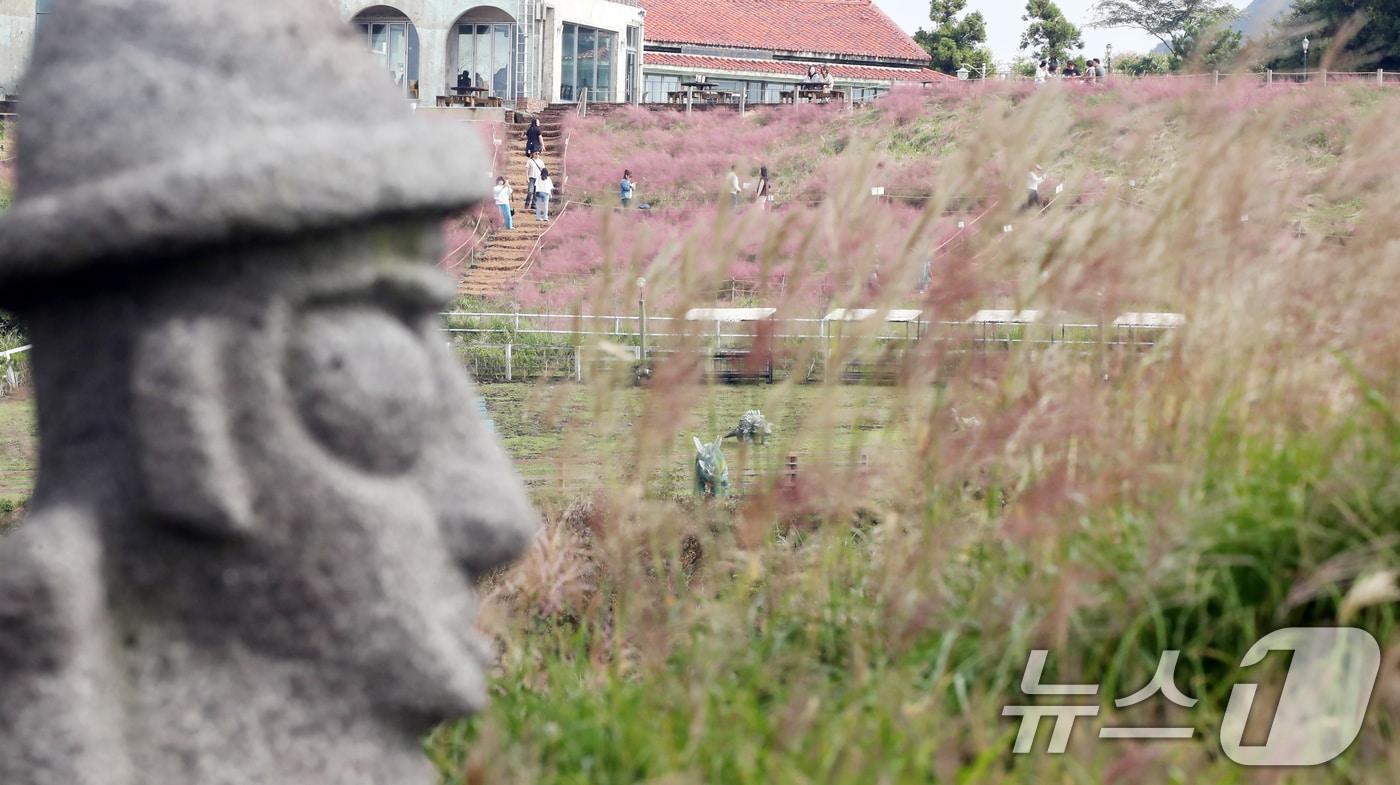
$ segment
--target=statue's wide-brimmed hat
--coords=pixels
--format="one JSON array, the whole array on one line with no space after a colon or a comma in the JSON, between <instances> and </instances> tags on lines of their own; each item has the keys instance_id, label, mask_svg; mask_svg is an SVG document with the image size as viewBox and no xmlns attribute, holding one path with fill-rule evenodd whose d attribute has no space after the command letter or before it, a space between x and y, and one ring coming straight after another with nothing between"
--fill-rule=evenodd
<instances>
[{"instance_id":1,"label":"statue's wide-brimmed hat","mask_svg":"<svg viewBox=\"0 0 1400 785\"><path fill-rule=\"evenodd\" d=\"M212 246L340 227L378 216L446 214L489 196L490 170L482 140L464 124L428 122L414 114L405 93L325 0L65 0L46 16L21 93L16 200L0 218L0 301L19 288L82 274L99 266L133 269Z\"/></svg>"}]
</instances>

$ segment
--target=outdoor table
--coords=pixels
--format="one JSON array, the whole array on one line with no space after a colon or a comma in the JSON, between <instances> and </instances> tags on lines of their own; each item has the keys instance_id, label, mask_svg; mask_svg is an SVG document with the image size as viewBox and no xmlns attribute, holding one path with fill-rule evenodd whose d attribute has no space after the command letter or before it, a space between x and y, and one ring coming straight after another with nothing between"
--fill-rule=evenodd
<instances>
[{"instance_id":1,"label":"outdoor table","mask_svg":"<svg viewBox=\"0 0 1400 785\"><path fill-rule=\"evenodd\" d=\"M483 102L491 102L488 96L490 89L485 87L465 86L454 86L450 88L452 94L447 102L449 105L458 104L469 106L475 106Z\"/></svg>"}]
</instances>

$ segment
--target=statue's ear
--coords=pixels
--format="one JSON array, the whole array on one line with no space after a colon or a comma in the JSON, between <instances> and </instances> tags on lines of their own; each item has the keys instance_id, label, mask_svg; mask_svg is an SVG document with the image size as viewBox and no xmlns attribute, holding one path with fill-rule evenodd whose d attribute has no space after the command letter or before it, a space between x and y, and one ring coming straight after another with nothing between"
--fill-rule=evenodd
<instances>
[{"instance_id":1,"label":"statue's ear","mask_svg":"<svg viewBox=\"0 0 1400 785\"><path fill-rule=\"evenodd\" d=\"M212 318L174 319L150 328L137 344L133 384L133 410L139 468L144 479L147 510L164 523L207 536L222 538L246 534L254 530L250 486L234 443L227 397L225 358L230 336L225 324Z\"/></svg>"},{"instance_id":2,"label":"statue's ear","mask_svg":"<svg viewBox=\"0 0 1400 785\"><path fill-rule=\"evenodd\" d=\"M692 437L698 454L704 452L704 446L698 437Z\"/></svg>"}]
</instances>

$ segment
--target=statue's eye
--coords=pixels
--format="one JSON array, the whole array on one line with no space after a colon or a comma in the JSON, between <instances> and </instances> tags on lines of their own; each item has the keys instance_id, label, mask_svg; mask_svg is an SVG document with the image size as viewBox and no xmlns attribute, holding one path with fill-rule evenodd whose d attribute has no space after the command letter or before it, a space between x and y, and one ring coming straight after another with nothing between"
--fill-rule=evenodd
<instances>
[{"instance_id":1,"label":"statue's eye","mask_svg":"<svg viewBox=\"0 0 1400 785\"><path fill-rule=\"evenodd\" d=\"M435 376L421 337L407 328L403 322L370 305L341 305L314 308L297 319L286 363L286 379L301 418L312 435L336 456L365 470L383 474L400 474L412 467L423 445L436 397Z\"/></svg>"}]
</instances>

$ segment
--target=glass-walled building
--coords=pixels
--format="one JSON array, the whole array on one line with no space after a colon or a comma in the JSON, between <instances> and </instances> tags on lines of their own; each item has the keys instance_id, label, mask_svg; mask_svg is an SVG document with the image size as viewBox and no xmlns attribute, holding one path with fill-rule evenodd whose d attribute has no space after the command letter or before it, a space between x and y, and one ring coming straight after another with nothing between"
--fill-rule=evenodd
<instances>
[{"instance_id":1,"label":"glass-walled building","mask_svg":"<svg viewBox=\"0 0 1400 785\"><path fill-rule=\"evenodd\" d=\"M406 98L431 107L447 96L470 94L511 102L530 100L549 103L578 101L586 94L590 101L621 102L641 80L641 46L644 14L638 0L499 0L490 3L467 0L398 0L388 3L341 0L344 15L364 37L366 49L378 60Z\"/></svg>"},{"instance_id":2,"label":"glass-walled building","mask_svg":"<svg viewBox=\"0 0 1400 785\"><path fill-rule=\"evenodd\" d=\"M479 93L511 104L521 100L547 103L578 100L586 93L589 101L618 102L639 98L643 50L644 13L639 0L334 0L368 52L407 99L425 106L434 106L441 98L465 92ZM0 0L0 97L15 94L32 50L33 36L50 12L68 0ZM324 0L288 0L292 2L318 2Z\"/></svg>"},{"instance_id":3,"label":"glass-walled building","mask_svg":"<svg viewBox=\"0 0 1400 785\"><path fill-rule=\"evenodd\" d=\"M835 87L858 101L871 99L901 83L926 83L952 78L929 69L931 57L870 0L765 0L758 6L751 0L709 0L700 6L691 0L642 0L647 11L645 35L642 102L661 103L680 93L682 83L702 77L718 90L743 96L748 104L777 103L807 77L810 68L827 68Z\"/></svg>"}]
</instances>

